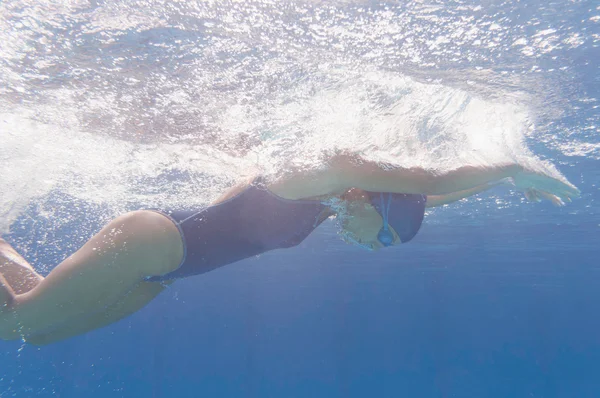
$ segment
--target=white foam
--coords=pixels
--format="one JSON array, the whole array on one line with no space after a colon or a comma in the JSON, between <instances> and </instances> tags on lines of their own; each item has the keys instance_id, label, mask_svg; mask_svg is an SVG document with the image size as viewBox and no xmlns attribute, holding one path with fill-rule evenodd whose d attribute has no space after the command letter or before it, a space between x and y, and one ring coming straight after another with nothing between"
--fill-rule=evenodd
<instances>
[{"instance_id":1,"label":"white foam","mask_svg":"<svg viewBox=\"0 0 600 398\"><path fill-rule=\"evenodd\" d=\"M35 122L31 115L1 114L0 118L3 144L0 150L1 169L0 182L4 192L0 202L2 213L0 228L3 232L31 201L56 190L87 202L106 205L115 209L126 209L134 205L173 207L187 207L208 202L231 182L257 172L273 173L290 166L317 167L325 152L341 149L362 153L365 157L406 167L416 166L438 170L449 170L465 165L489 165L515 161L539 168L549 167L534 157L524 144L524 138L531 126L529 111L521 104L484 100L459 89L436 84L423 84L405 76L373 71L364 71L354 74L338 71L329 75L327 86L299 100L291 98L292 92L284 93L272 106L268 115L261 115L234 105L224 112L222 127L226 134L245 129L261 141L245 154L223 151L209 144L191 145L180 142L140 144L79 131L77 121L70 129L63 113L57 114L56 124ZM175 173L181 177L168 178L169 173ZM263 136L267 128L271 135Z\"/></svg>"},{"instance_id":2,"label":"white foam","mask_svg":"<svg viewBox=\"0 0 600 398\"><path fill-rule=\"evenodd\" d=\"M204 204L219 194L230 181L252 173L252 165L223 153L214 148L196 147L180 144L135 144L125 141L66 129L58 125L39 123L21 115L9 114L0 114L2 145L0 149L0 184L2 191L0 198L0 232L5 232L18 215L33 201L55 191L61 192L86 202L108 206L116 211L130 209L133 203L150 207L162 206L181 207ZM163 179L153 184L146 181L167 175L174 171L187 173L187 184L165 183Z\"/></svg>"},{"instance_id":3,"label":"white foam","mask_svg":"<svg viewBox=\"0 0 600 398\"><path fill-rule=\"evenodd\" d=\"M467 14L454 17L443 8L411 3L404 9L391 10L362 7L363 1L338 1L325 6L300 3L277 12L274 7L252 1L222 5L218 2L172 2L168 8L157 4L62 2L41 2L20 1L0 3L0 51L0 110L0 232L4 232L28 205L54 192L112 209L115 213L136 207L190 207L207 203L233 182L256 173L276 174L291 167L318 168L326 154L338 149L356 152L367 158L406 167L416 166L442 171L466 165L486 166L515 161L562 177L553 166L536 158L526 146L525 137L535 137L533 104L540 102L538 73L529 72L523 92L532 91L531 97L515 89L521 86L518 71L511 75L517 81L502 79L485 66L500 60L484 49L505 36L503 51L537 57L555 50L561 44L579 46L582 36L548 29L527 37L509 37L510 28L500 21L475 20ZM484 65L464 72L463 66Z\"/></svg>"}]
</instances>

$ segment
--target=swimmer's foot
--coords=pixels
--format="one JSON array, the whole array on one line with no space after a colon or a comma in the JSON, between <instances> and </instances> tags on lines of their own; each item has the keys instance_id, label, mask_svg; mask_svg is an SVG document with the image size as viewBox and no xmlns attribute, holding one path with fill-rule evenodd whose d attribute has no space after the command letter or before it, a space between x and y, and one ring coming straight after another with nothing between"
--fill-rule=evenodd
<instances>
[{"instance_id":1,"label":"swimmer's foot","mask_svg":"<svg viewBox=\"0 0 600 398\"><path fill-rule=\"evenodd\" d=\"M21 265L27 267L31 267L23 257L21 257L11 245L2 238L0 238L0 258L5 259L11 261L15 263L21 263Z\"/></svg>"}]
</instances>

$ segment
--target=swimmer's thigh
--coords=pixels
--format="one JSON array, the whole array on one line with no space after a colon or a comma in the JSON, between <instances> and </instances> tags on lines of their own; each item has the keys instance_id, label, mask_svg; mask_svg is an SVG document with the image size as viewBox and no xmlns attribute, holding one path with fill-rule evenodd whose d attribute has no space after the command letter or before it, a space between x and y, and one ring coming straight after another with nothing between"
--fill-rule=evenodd
<instances>
[{"instance_id":1,"label":"swimmer's thigh","mask_svg":"<svg viewBox=\"0 0 600 398\"><path fill-rule=\"evenodd\" d=\"M18 329L25 336L43 334L54 330L67 322L76 322L117 303L139 284L149 277L163 275L177 269L183 256L183 243L177 226L167 217L155 212L141 211L127 214L114 220L106 226L79 250L56 267L37 287L22 295L17 296L10 312L3 315L0 310L0 327Z\"/></svg>"},{"instance_id":2,"label":"swimmer's thigh","mask_svg":"<svg viewBox=\"0 0 600 398\"><path fill-rule=\"evenodd\" d=\"M154 282L142 282L122 299L105 310L90 316L84 319L78 319L74 322L68 322L59 326L56 330L41 335L26 337L26 341L35 345L46 345L75 336L86 333L93 330L107 326L120 320L136 312L145 306L166 288L165 284Z\"/></svg>"}]
</instances>

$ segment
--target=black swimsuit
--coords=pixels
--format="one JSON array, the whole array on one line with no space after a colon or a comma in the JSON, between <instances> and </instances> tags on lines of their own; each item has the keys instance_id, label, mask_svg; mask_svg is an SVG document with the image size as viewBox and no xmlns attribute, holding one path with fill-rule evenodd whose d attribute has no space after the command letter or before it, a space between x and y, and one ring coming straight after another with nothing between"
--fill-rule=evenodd
<instances>
[{"instance_id":1,"label":"black swimsuit","mask_svg":"<svg viewBox=\"0 0 600 398\"><path fill-rule=\"evenodd\" d=\"M275 249L292 247L300 243L333 212L327 204L317 200L290 200L282 198L270 192L260 178L239 194L225 201L198 211L177 211L164 214L171 218L179 228L184 244L184 258L178 269L165 275L147 278L151 281L163 281L201 274L231 263ZM402 208L405 215L401 221L407 234L407 240L401 236L402 243L409 240L418 232L423 218L426 198L422 195L410 195L394 194L400 198L397 202L398 208ZM394 226L399 231L400 227Z\"/></svg>"},{"instance_id":2,"label":"black swimsuit","mask_svg":"<svg viewBox=\"0 0 600 398\"><path fill-rule=\"evenodd\" d=\"M236 196L225 201L198 211L182 211L165 214L174 220L181 232L185 247L184 260L178 269L166 275L151 278L148 280L166 280L180 278L208 272L218 267L275 249L293 247L301 242L332 213L326 205L316 200L290 200L279 197L269 191L259 179Z\"/></svg>"}]
</instances>

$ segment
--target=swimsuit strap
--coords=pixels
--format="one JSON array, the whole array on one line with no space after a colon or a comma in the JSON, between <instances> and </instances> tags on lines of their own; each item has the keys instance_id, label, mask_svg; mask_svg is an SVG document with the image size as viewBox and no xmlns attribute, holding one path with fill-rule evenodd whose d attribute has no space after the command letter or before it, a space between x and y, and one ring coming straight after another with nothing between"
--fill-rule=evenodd
<instances>
[{"instance_id":1,"label":"swimsuit strap","mask_svg":"<svg viewBox=\"0 0 600 398\"><path fill-rule=\"evenodd\" d=\"M394 239L393 233L389 229L388 219L389 211L392 199L392 194L388 192L388 198L385 203L383 193L380 193L381 209L382 209L383 225L378 233L377 237L380 243L381 243L386 247L390 246L393 243Z\"/></svg>"}]
</instances>

